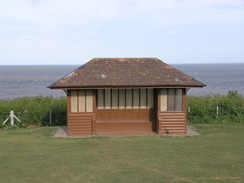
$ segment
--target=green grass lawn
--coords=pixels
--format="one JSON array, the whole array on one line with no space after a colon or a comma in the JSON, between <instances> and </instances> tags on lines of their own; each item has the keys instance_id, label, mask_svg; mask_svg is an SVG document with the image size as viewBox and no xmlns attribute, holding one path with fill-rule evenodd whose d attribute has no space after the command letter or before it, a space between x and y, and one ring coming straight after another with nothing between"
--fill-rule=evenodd
<instances>
[{"instance_id":1,"label":"green grass lawn","mask_svg":"<svg viewBox=\"0 0 244 183\"><path fill-rule=\"evenodd\" d=\"M161 137L157 136L141 137L102 137L78 138L74 139L68 138L53 138L52 136L57 129L56 127L47 127L27 129L17 129L0 130L0 182L6 183L19 182L43 183L52 182L62 183L79 182L85 183L94 182L127 182L125 183L136 182L140 183L147 182L177 182L181 183L186 182L202 182L206 183L213 182L244 182L244 124L233 124L231 125L194 125L202 135L193 137Z\"/></svg>"}]
</instances>

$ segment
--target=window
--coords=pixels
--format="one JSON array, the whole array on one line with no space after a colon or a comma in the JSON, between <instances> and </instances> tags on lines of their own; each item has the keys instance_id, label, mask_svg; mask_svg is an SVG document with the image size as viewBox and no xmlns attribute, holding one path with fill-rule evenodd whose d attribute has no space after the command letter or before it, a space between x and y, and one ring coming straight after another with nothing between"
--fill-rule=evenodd
<instances>
[{"instance_id":1,"label":"window","mask_svg":"<svg viewBox=\"0 0 244 183\"><path fill-rule=\"evenodd\" d=\"M77 91L71 91L71 112L78 112L78 106L77 95Z\"/></svg>"},{"instance_id":2,"label":"window","mask_svg":"<svg viewBox=\"0 0 244 183\"><path fill-rule=\"evenodd\" d=\"M119 109L124 109L125 107L125 89L119 89Z\"/></svg>"},{"instance_id":3,"label":"window","mask_svg":"<svg viewBox=\"0 0 244 183\"><path fill-rule=\"evenodd\" d=\"M97 92L97 108L100 109L138 109L153 108L153 89L99 89Z\"/></svg>"},{"instance_id":4,"label":"window","mask_svg":"<svg viewBox=\"0 0 244 183\"><path fill-rule=\"evenodd\" d=\"M103 109L104 107L104 90L100 89L98 90L97 91L97 108L99 109Z\"/></svg>"},{"instance_id":5,"label":"window","mask_svg":"<svg viewBox=\"0 0 244 183\"><path fill-rule=\"evenodd\" d=\"M93 112L93 95L92 90L73 90L70 92L71 100L71 112Z\"/></svg>"},{"instance_id":6,"label":"window","mask_svg":"<svg viewBox=\"0 0 244 183\"><path fill-rule=\"evenodd\" d=\"M147 95L146 97L147 94L146 89L140 89L140 108L146 108L147 106Z\"/></svg>"},{"instance_id":7,"label":"window","mask_svg":"<svg viewBox=\"0 0 244 183\"><path fill-rule=\"evenodd\" d=\"M176 89L176 95L175 93L176 97L175 96L176 100L176 104L175 109L177 111L182 111L183 110L182 107L183 106L182 103L182 89Z\"/></svg>"},{"instance_id":8,"label":"window","mask_svg":"<svg viewBox=\"0 0 244 183\"><path fill-rule=\"evenodd\" d=\"M117 109L118 107L118 101L119 103L118 98L118 89L112 89L112 107L113 109Z\"/></svg>"},{"instance_id":9,"label":"window","mask_svg":"<svg viewBox=\"0 0 244 183\"><path fill-rule=\"evenodd\" d=\"M105 105L105 109L110 109L111 107L111 90L105 90L104 92L105 98L104 96L105 100L104 101Z\"/></svg>"},{"instance_id":10,"label":"window","mask_svg":"<svg viewBox=\"0 0 244 183\"><path fill-rule=\"evenodd\" d=\"M183 109L183 89L161 89L160 94L160 111L182 111Z\"/></svg>"},{"instance_id":11,"label":"window","mask_svg":"<svg viewBox=\"0 0 244 183\"><path fill-rule=\"evenodd\" d=\"M160 105L161 111L167 111L167 89L161 89L161 91L160 96L161 94L160 99Z\"/></svg>"},{"instance_id":12,"label":"window","mask_svg":"<svg viewBox=\"0 0 244 183\"><path fill-rule=\"evenodd\" d=\"M139 97L140 92L139 94L139 89L133 89L133 108L139 108L139 99L140 95Z\"/></svg>"},{"instance_id":13,"label":"window","mask_svg":"<svg viewBox=\"0 0 244 183\"><path fill-rule=\"evenodd\" d=\"M132 107L132 89L126 89L126 107L127 109L131 109Z\"/></svg>"},{"instance_id":14,"label":"window","mask_svg":"<svg viewBox=\"0 0 244 183\"><path fill-rule=\"evenodd\" d=\"M93 94L92 90L86 90L85 93L86 94L85 97L85 104L86 112L93 112ZM83 103L79 103L79 105L84 105L84 103L82 104Z\"/></svg>"},{"instance_id":15,"label":"window","mask_svg":"<svg viewBox=\"0 0 244 183\"><path fill-rule=\"evenodd\" d=\"M174 111L175 109L175 90L173 89L169 89L168 92L168 111Z\"/></svg>"},{"instance_id":16,"label":"window","mask_svg":"<svg viewBox=\"0 0 244 183\"><path fill-rule=\"evenodd\" d=\"M85 92L86 91L82 90L77 91L80 92L77 94L79 94L78 98L79 96L79 112L85 112L86 108L85 110L85 103L86 97L85 99L86 95L85 97Z\"/></svg>"}]
</instances>

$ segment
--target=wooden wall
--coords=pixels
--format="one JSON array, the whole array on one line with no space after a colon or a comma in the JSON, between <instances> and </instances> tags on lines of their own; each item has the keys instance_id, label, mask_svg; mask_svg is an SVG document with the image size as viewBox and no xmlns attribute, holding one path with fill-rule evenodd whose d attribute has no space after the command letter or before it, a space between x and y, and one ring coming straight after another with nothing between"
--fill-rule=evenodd
<instances>
[{"instance_id":1,"label":"wooden wall","mask_svg":"<svg viewBox=\"0 0 244 183\"><path fill-rule=\"evenodd\" d=\"M93 134L95 129L93 129L93 124L95 121L95 114L93 113L70 113L67 115L68 119L68 134L71 135L89 135Z\"/></svg>"},{"instance_id":2,"label":"wooden wall","mask_svg":"<svg viewBox=\"0 0 244 183\"><path fill-rule=\"evenodd\" d=\"M88 135L95 134L96 130L95 126L96 126L95 120L96 116L96 101L95 92L92 90L88 90L70 91L71 90L67 91L67 123L68 135L74 136L75 135Z\"/></svg>"},{"instance_id":3,"label":"wooden wall","mask_svg":"<svg viewBox=\"0 0 244 183\"><path fill-rule=\"evenodd\" d=\"M96 99L97 101L97 93L99 96L99 91L95 90L79 90L75 95L74 91L69 90L67 93L67 117L68 135L88 135L95 134L98 132L134 131L135 133L139 131L150 132L154 131L160 134L173 134L178 135L186 133L186 126L187 116L186 107L187 103L186 98L186 89L154 89L154 97L153 106L148 105L148 100L143 100L139 96L139 106L147 106L137 108L133 107L137 100L130 93L132 90L126 90L123 101L117 100L113 100L118 95L123 95L122 90L112 90L109 94L103 95L111 101L104 100L100 109L97 109ZM125 98L125 104L122 109L119 104L123 104ZM138 91L137 90L133 90L133 93ZM140 90L140 92L144 92L144 90Z\"/></svg>"},{"instance_id":4,"label":"wooden wall","mask_svg":"<svg viewBox=\"0 0 244 183\"><path fill-rule=\"evenodd\" d=\"M158 132L159 134L182 135L186 133L186 116L184 112L159 112L158 115L158 124L159 122L158 128Z\"/></svg>"},{"instance_id":5,"label":"wooden wall","mask_svg":"<svg viewBox=\"0 0 244 183\"><path fill-rule=\"evenodd\" d=\"M151 132L156 129L155 128L156 124L155 111L156 110L147 108L148 109L107 109L97 110L96 121L97 132L107 132L109 131L114 132L118 131L123 132L130 131L139 132Z\"/></svg>"},{"instance_id":6,"label":"wooden wall","mask_svg":"<svg viewBox=\"0 0 244 183\"><path fill-rule=\"evenodd\" d=\"M182 109L178 111L176 111L180 108L179 106L176 102L178 96L172 96L172 90L164 89L159 89L158 92L158 105L157 126L157 130L159 134L181 135L187 134L186 133L187 112L186 110L187 108L186 95L186 90L182 88L182 96L181 100L182 104ZM173 101L175 106L175 111L170 111L169 112L168 107L172 108L171 104L169 104L169 100L173 98L174 97ZM178 90L174 93L177 94ZM171 96L169 96L169 91L170 93ZM179 97L178 100L179 102Z\"/></svg>"}]
</instances>

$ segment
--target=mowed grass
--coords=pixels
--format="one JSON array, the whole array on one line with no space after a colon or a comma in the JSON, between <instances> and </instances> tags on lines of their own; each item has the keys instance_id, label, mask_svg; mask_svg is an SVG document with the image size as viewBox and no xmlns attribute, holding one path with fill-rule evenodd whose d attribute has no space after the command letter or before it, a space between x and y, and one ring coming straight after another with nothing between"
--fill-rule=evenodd
<instances>
[{"instance_id":1,"label":"mowed grass","mask_svg":"<svg viewBox=\"0 0 244 183\"><path fill-rule=\"evenodd\" d=\"M109 137L71 138L54 138L52 137L58 127L47 127L27 129L14 129L0 130L0 182L6 182L10 183L15 182L33 183L46 182L59 183L68 182L66 183L79 182L85 183L94 182L127 182L125 183L136 182L140 183L147 182L177 182L181 183L186 182L244 182L244 124L233 124L229 125L194 125L202 135L191 137L162 137L158 136L144 137Z\"/></svg>"}]
</instances>

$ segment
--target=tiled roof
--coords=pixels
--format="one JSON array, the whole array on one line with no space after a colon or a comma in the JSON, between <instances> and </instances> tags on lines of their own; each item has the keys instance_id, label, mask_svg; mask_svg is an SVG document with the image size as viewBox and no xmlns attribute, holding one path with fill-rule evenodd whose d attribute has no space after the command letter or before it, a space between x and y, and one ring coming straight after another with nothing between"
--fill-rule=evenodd
<instances>
[{"instance_id":1,"label":"tiled roof","mask_svg":"<svg viewBox=\"0 0 244 183\"><path fill-rule=\"evenodd\" d=\"M156 58L95 58L80 67L51 85L48 87L53 89L76 88L87 88L126 87L201 87L205 86L204 84L187 75L180 71Z\"/></svg>"}]
</instances>

